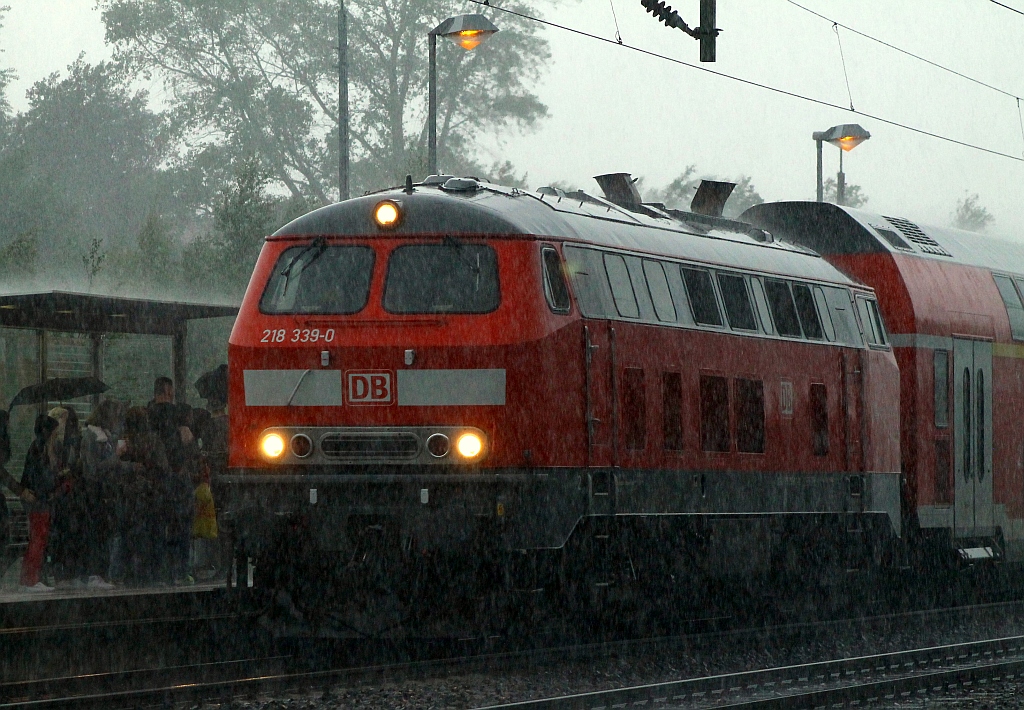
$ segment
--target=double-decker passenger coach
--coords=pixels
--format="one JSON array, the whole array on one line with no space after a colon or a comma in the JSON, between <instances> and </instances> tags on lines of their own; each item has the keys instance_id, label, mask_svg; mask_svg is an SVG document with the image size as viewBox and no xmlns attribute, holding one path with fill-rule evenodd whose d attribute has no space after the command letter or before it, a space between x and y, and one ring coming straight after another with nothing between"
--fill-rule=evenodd
<instances>
[{"instance_id":1,"label":"double-decker passenger coach","mask_svg":"<svg viewBox=\"0 0 1024 710\"><path fill-rule=\"evenodd\" d=\"M777 241L765 230L722 218L713 198L698 214L642 204L626 175L601 176L607 198L549 189L534 193L446 175L325 207L287 224L266 241L230 340L231 455L220 489L239 553L255 561L257 584L300 578L344 586L384 574L393 591L456 585L468 595L485 588L580 590L668 580L683 590L715 577L750 578L771 571L861 567L884 558L901 534L898 371L872 291L804 247ZM298 574L281 575L284 564L299 567Z\"/></svg>"}]
</instances>

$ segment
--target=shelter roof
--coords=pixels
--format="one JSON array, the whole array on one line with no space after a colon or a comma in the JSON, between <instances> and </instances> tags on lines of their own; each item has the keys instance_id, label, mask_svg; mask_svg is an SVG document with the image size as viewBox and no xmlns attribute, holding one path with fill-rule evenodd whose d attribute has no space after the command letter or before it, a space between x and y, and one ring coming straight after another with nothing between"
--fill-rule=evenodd
<instances>
[{"instance_id":1,"label":"shelter roof","mask_svg":"<svg viewBox=\"0 0 1024 710\"><path fill-rule=\"evenodd\" d=\"M237 314L237 304L176 301L51 290L14 293L0 293L0 326L71 332L120 333L174 335L187 320L231 316Z\"/></svg>"}]
</instances>

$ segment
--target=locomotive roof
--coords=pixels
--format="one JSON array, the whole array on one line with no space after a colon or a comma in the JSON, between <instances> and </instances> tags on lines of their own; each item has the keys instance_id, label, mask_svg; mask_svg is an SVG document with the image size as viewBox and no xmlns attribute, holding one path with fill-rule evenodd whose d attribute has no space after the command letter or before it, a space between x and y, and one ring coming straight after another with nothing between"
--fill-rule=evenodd
<instances>
[{"instance_id":1,"label":"locomotive roof","mask_svg":"<svg viewBox=\"0 0 1024 710\"><path fill-rule=\"evenodd\" d=\"M823 254L891 253L916 255L920 257L981 267L1000 272L1010 272L1024 275L1024 244L958 229L919 224L910 220L827 203L807 202L777 202L753 206L742 214L743 219Z\"/></svg>"},{"instance_id":2,"label":"locomotive roof","mask_svg":"<svg viewBox=\"0 0 1024 710\"><path fill-rule=\"evenodd\" d=\"M718 265L836 283L856 283L812 251L796 243L771 240L750 225L722 219L704 229L699 223L701 216L694 214L695 225L672 218L636 213L590 195L584 199L539 193L481 183L478 188L464 191L446 191L439 185L415 185L411 193L406 189L396 188L322 207L290 222L273 234L271 239L301 236L409 236L431 234L458 236L493 235L518 235L574 241L601 247L617 248ZM399 226L383 234L372 219L373 208L384 198L400 202L404 217Z\"/></svg>"}]
</instances>

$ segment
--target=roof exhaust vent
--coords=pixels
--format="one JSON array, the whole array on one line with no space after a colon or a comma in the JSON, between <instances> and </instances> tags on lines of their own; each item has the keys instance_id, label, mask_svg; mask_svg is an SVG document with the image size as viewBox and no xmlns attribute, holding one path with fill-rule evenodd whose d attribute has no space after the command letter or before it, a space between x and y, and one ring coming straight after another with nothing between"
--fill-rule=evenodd
<instances>
[{"instance_id":1,"label":"roof exhaust vent","mask_svg":"<svg viewBox=\"0 0 1024 710\"><path fill-rule=\"evenodd\" d=\"M702 180L691 202L690 208L692 212L708 216L721 217L725 204L736 185L735 183L706 180Z\"/></svg>"},{"instance_id":2,"label":"roof exhaust vent","mask_svg":"<svg viewBox=\"0 0 1024 710\"><path fill-rule=\"evenodd\" d=\"M629 173L611 173L594 177L608 200L617 205L634 211L642 206L642 199L635 185L635 181Z\"/></svg>"}]
</instances>

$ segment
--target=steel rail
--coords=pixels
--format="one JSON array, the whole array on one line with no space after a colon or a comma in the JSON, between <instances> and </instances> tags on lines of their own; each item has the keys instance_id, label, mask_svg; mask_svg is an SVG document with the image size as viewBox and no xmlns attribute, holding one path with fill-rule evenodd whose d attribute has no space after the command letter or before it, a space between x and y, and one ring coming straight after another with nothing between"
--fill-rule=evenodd
<instances>
[{"instance_id":1,"label":"steel rail","mask_svg":"<svg viewBox=\"0 0 1024 710\"><path fill-rule=\"evenodd\" d=\"M968 642L926 648L659 683L487 706L477 710L589 710L638 706L669 708L680 705L712 705L716 708L804 708L905 695L912 692L974 682L993 677L1010 677L1024 670L1024 635L976 642ZM725 698L738 695L731 703Z\"/></svg>"},{"instance_id":2,"label":"steel rail","mask_svg":"<svg viewBox=\"0 0 1024 710\"><path fill-rule=\"evenodd\" d=\"M588 660L623 652L648 652L717 641L730 641L834 630L843 627L862 628L873 625L967 613L1003 612L1024 607L1024 602L1015 601L816 622L807 622L749 629L732 629L679 636L594 643L453 657L424 661L290 673L275 673L264 670L235 677L210 679L211 670L233 667L244 671L243 663L232 661L76 677L45 679L0 685L0 708L113 707L147 701L191 700L302 687L318 687L333 684L433 677L459 672L506 670L516 664L534 666L547 661ZM778 683L790 685L794 682L779 674L799 668L806 674L812 668L839 668L857 662L879 664L879 659L900 657L901 652L777 669L771 669L673 682L681 687L698 688L700 683L719 683L711 691L722 693L743 678L761 678L760 684L769 683L774 672ZM541 700L495 707L555 707L560 708L593 707L589 705L546 705L537 703L570 702L574 699L596 698L595 693L563 698ZM630 694L649 699L654 688L668 688L671 683L599 692ZM118 680L147 678L154 682L146 687L107 689ZM1024 649L1024 637L1010 637L1018 640ZM936 647L917 651L944 649L953 647ZM273 659L253 659L254 663ZM965 649L973 644L959 644Z\"/></svg>"}]
</instances>

